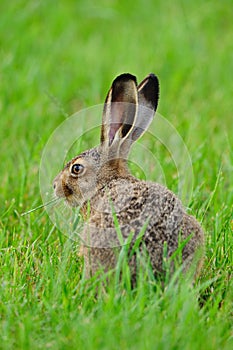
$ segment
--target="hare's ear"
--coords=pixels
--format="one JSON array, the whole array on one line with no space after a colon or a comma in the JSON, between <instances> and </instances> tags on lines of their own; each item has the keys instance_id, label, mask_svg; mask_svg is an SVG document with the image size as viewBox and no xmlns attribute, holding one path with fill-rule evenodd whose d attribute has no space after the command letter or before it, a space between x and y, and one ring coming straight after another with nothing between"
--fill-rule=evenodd
<instances>
[{"instance_id":1,"label":"hare's ear","mask_svg":"<svg viewBox=\"0 0 233 350\"><path fill-rule=\"evenodd\" d=\"M137 119L132 131L131 132L131 137L132 141L137 140L148 128L153 119L155 112L157 108L159 96L159 82L157 77L153 74L149 74L137 87L138 91L138 105L139 103Z\"/></svg>"},{"instance_id":2,"label":"hare's ear","mask_svg":"<svg viewBox=\"0 0 233 350\"><path fill-rule=\"evenodd\" d=\"M101 135L101 144L105 143L110 146L113 142L114 139L121 139L125 137L131 128L134 122L136 114L138 101L138 95L136 77L132 75L127 73L119 76L114 80L111 88L108 93L105 103L103 113Z\"/></svg>"}]
</instances>

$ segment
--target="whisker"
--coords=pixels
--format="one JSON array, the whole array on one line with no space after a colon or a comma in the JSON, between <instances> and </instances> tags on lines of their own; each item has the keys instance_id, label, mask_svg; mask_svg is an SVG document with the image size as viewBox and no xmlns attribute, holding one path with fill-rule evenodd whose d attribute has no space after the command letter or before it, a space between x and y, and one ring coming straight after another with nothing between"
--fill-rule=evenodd
<instances>
[{"instance_id":1,"label":"whisker","mask_svg":"<svg viewBox=\"0 0 233 350\"><path fill-rule=\"evenodd\" d=\"M41 205L28 211L21 214L21 216L24 216L33 212L41 208L43 208L56 202L60 200L60 198L54 198L48 202Z\"/></svg>"}]
</instances>

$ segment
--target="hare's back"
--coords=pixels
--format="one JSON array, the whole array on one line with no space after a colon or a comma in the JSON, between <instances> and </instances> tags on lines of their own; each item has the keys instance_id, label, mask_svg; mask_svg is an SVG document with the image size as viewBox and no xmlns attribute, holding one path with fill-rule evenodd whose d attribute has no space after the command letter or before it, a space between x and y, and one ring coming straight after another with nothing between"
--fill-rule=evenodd
<instances>
[{"instance_id":1,"label":"hare's back","mask_svg":"<svg viewBox=\"0 0 233 350\"><path fill-rule=\"evenodd\" d=\"M147 231L151 230L160 232L162 230L171 231L181 225L183 213L182 205L179 199L170 191L165 187L157 183L134 180L130 182L124 179L118 179L113 181L100 191L95 198L95 207L98 207L98 213L101 213L101 219L102 225L115 225L112 219L113 211L116 215L120 225L122 227L126 225L136 232L140 231L145 225L147 223Z\"/></svg>"}]
</instances>

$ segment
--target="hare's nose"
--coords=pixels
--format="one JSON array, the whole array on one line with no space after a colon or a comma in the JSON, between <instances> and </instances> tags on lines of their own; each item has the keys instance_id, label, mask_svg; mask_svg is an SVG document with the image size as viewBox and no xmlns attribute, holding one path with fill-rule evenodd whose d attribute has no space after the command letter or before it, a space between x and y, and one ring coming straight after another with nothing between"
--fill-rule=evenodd
<instances>
[{"instance_id":1,"label":"hare's nose","mask_svg":"<svg viewBox=\"0 0 233 350\"><path fill-rule=\"evenodd\" d=\"M54 190L58 190L59 189L59 185L61 181L60 174L58 174L53 180L52 185Z\"/></svg>"}]
</instances>

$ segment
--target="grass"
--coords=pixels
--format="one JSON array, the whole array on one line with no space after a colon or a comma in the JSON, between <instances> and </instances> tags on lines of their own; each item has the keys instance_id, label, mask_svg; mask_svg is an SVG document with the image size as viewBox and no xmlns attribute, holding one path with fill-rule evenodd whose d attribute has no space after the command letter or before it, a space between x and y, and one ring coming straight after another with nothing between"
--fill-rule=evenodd
<instances>
[{"instance_id":1,"label":"grass","mask_svg":"<svg viewBox=\"0 0 233 350\"><path fill-rule=\"evenodd\" d=\"M233 234L232 207L233 203L232 100L233 43L232 38L233 29L230 0L218 1L131 1L123 2L102 0L95 4L90 1L45 2L20 0L12 2L3 0L0 5L1 80L0 89L0 139L1 143L0 182L0 276L1 280L0 299L0 349L153 349L232 349L233 345ZM42 209L21 218L21 213L41 204L38 174L41 156L47 140L55 128L68 116L80 109L102 103L112 80L117 74L128 71L135 74L141 79L151 71L159 75L161 86L159 112L173 125L184 140L192 160L194 179L194 188L189 206L191 211L201 221L206 233L206 258L202 272L193 288L185 279L178 283L168 282L163 287L142 273L138 288L132 291L122 283L111 283L104 293L96 277L87 282L82 276L82 262L78 256L78 245L56 229ZM169 152L159 141L151 143L145 136L139 143L148 145L162 167L168 187L177 192L177 173ZM93 139L87 138L85 146L92 147ZM156 172L151 171L150 180L156 181Z\"/></svg>"}]
</instances>

